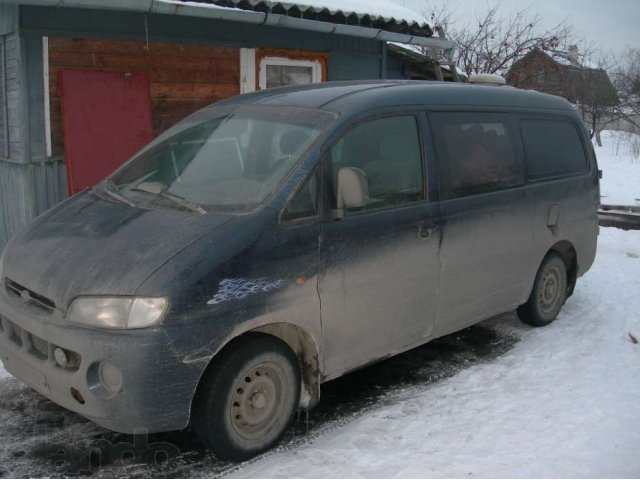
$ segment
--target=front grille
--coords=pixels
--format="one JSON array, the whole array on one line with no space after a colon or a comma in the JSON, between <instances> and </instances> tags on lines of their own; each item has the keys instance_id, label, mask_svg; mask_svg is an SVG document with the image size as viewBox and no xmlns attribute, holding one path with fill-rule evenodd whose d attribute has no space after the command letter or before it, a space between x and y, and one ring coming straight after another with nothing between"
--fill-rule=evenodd
<instances>
[{"instance_id":1,"label":"front grille","mask_svg":"<svg viewBox=\"0 0 640 480\"><path fill-rule=\"evenodd\" d=\"M31 341L33 348L34 353L39 354L43 358L47 358L49 354L50 343L43 339L31 333Z\"/></svg>"},{"instance_id":2,"label":"front grille","mask_svg":"<svg viewBox=\"0 0 640 480\"><path fill-rule=\"evenodd\" d=\"M17 345L21 347L22 345L22 329L14 323L12 322L6 322L8 323L9 331L9 340L10 340Z\"/></svg>"},{"instance_id":3,"label":"front grille","mask_svg":"<svg viewBox=\"0 0 640 480\"><path fill-rule=\"evenodd\" d=\"M49 313L53 312L55 308L55 303L46 297L35 292L5 277L5 286L7 291L10 295L19 297L21 299L26 303L32 304L37 307L44 310Z\"/></svg>"},{"instance_id":4,"label":"front grille","mask_svg":"<svg viewBox=\"0 0 640 480\"><path fill-rule=\"evenodd\" d=\"M61 348L22 328L5 317L0 316L1 333L7 337L9 341L35 357L42 361L54 361L54 352L56 348ZM68 361L64 367L56 364L57 367L72 371L76 371L80 368L81 358L80 354L63 348Z\"/></svg>"}]
</instances>

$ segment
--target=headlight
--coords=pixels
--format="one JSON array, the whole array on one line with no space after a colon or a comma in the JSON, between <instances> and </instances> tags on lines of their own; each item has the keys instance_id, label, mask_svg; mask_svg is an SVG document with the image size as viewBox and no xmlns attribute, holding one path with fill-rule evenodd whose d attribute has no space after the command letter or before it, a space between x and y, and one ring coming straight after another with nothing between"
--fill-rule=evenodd
<instances>
[{"instance_id":1,"label":"headlight","mask_svg":"<svg viewBox=\"0 0 640 480\"><path fill-rule=\"evenodd\" d=\"M72 301L67 313L67 320L72 323L91 327L117 329L135 329L148 327L157 323L161 320L168 306L167 298L139 297L78 297Z\"/></svg>"}]
</instances>

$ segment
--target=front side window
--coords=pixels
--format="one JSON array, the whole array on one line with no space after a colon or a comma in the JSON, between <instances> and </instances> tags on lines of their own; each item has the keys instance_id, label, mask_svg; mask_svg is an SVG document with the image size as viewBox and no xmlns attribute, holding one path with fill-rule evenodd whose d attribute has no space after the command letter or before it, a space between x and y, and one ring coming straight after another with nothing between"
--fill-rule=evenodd
<instances>
[{"instance_id":1,"label":"front side window","mask_svg":"<svg viewBox=\"0 0 640 480\"><path fill-rule=\"evenodd\" d=\"M305 182L304 184L289 202L282 215L282 221L292 221L313 218L319 214L319 167L314 172Z\"/></svg>"},{"instance_id":2,"label":"front side window","mask_svg":"<svg viewBox=\"0 0 640 480\"><path fill-rule=\"evenodd\" d=\"M466 112L464 113L434 113L430 115L438 159L441 194L444 199L457 198L475 194L494 191L523 184L522 164L515 150L511 125L508 115Z\"/></svg>"},{"instance_id":3,"label":"front side window","mask_svg":"<svg viewBox=\"0 0 640 480\"><path fill-rule=\"evenodd\" d=\"M331 150L331 165L334 208L337 176L339 169L343 167L354 167L363 170L367 177L369 193L369 199L364 209L378 208L412 202L424 199L424 186L420 137L416 118L412 115L380 118L360 124L347 133Z\"/></svg>"},{"instance_id":4,"label":"front side window","mask_svg":"<svg viewBox=\"0 0 640 480\"><path fill-rule=\"evenodd\" d=\"M108 183L121 195L142 206L174 206L179 205L229 211L239 211L251 209L263 202L280 184L301 158L308 148L335 119L335 114L324 111L291 107L269 107L242 106L238 107L213 107L200 112L180 123L112 175Z\"/></svg>"},{"instance_id":5,"label":"front side window","mask_svg":"<svg viewBox=\"0 0 640 480\"><path fill-rule=\"evenodd\" d=\"M534 180L587 172L587 160L581 139L575 126L568 122L557 120L522 120L521 127L527 165L528 177Z\"/></svg>"}]
</instances>

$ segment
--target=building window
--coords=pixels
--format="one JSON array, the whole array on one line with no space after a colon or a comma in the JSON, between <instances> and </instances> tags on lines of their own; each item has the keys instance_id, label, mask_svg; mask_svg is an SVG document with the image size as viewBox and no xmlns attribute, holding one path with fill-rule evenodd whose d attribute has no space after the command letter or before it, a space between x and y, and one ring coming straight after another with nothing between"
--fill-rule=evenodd
<instances>
[{"instance_id":1,"label":"building window","mask_svg":"<svg viewBox=\"0 0 640 480\"><path fill-rule=\"evenodd\" d=\"M532 76L533 80L533 83L540 84L545 82L546 78L545 72L543 71L537 71L539 72L534 72Z\"/></svg>"},{"instance_id":2,"label":"building window","mask_svg":"<svg viewBox=\"0 0 640 480\"><path fill-rule=\"evenodd\" d=\"M322 71L320 62L316 61L302 61L279 58L273 58L265 57L260 61L259 84L261 89L283 86L316 83L322 80Z\"/></svg>"}]
</instances>

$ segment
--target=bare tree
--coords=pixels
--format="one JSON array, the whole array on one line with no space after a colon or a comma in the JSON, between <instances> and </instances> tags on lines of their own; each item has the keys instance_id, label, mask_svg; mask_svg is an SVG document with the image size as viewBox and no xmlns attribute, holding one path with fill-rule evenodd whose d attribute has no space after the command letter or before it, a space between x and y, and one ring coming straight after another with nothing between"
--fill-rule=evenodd
<instances>
[{"instance_id":1,"label":"bare tree","mask_svg":"<svg viewBox=\"0 0 640 480\"><path fill-rule=\"evenodd\" d=\"M619 109L619 99L615 88L606 72L611 70L612 62L610 58L602 57L595 63L586 59L582 61L587 68L583 68L571 70L569 78L565 78L567 92L569 92L587 125L592 139L595 135L597 145L602 146L600 134L607 124L617 119L617 113Z\"/></svg>"},{"instance_id":2,"label":"bare tree","mask_svg":"<svg viewBox=\"0 0 640 480\"><path fill-rule=\"evenodd\" d=\"M526 8L502 16L499 4L492 5L474 24L459 27L454 20L455 11L443 3L437 5L427 1L427 10L425 14L436 27L443 28L447 35L456 45L456 63L468 75L476 73L494 73L504 75L513 64L534 48L538 48L544 51L567 51L569 45L575 43L573 30L571 26L564 22L559 23L552 28L546 29L542 27L540 16Z\"/></svg>"},{"instance_id":3,"label":"bare tree","mask_svg":"<svg viewBox=\"0 0 640 480\"><path fill-rule=\"evenodd\" d=\"M617 61L618 65L613 74L614 84L616 88L620 102L616 112L617 116L624 119L640 131L640 48L628 48Z\"/></svg>"}]
</instances>

